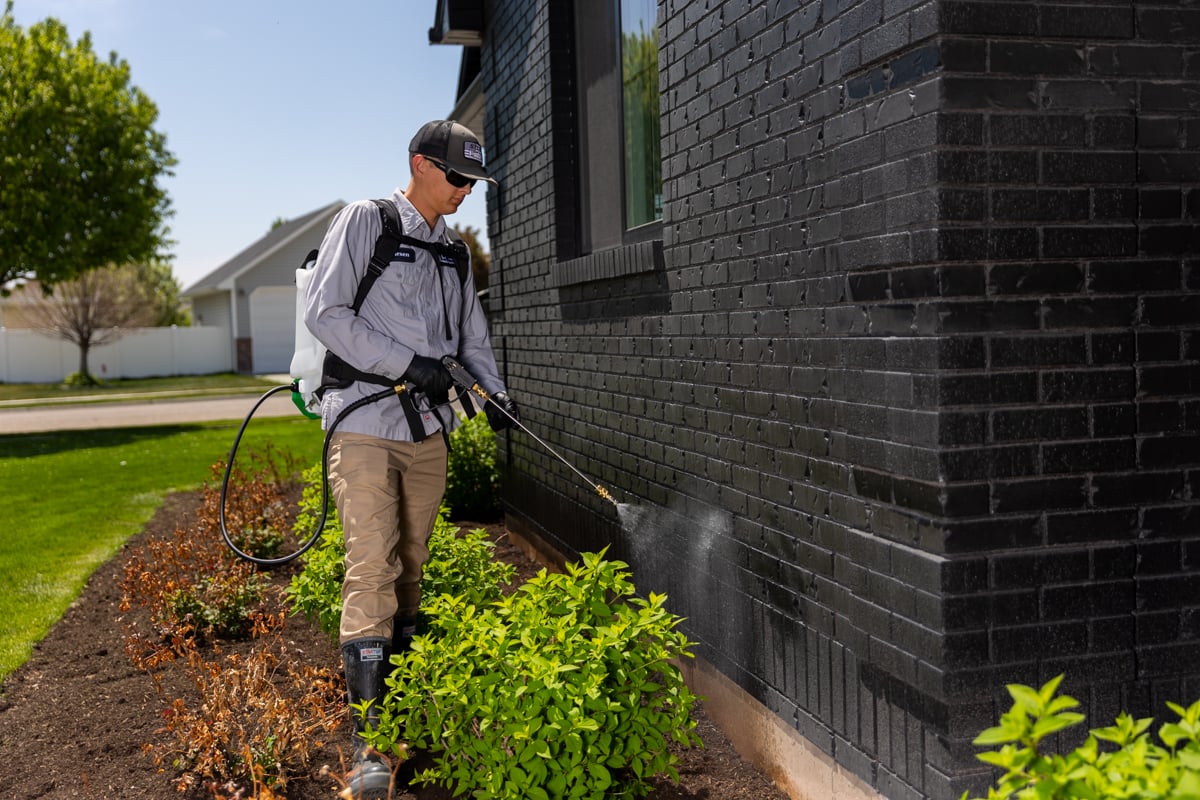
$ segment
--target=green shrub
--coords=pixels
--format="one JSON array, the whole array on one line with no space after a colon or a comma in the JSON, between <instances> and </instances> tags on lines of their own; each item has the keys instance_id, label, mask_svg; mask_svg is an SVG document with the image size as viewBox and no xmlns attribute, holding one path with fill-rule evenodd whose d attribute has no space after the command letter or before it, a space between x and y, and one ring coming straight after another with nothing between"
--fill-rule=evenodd
<instances>
[{"instance_id":1,"label":"green shrub","mask_svg":"<svg viewBox=\"0 0 1200 800\"><path fill-rule=\"evenodd\" d=\"M688 640L675 629L681 619L663 609L665 597L635 598L625 563L603 560L603 554L584 554L582 565L568 564L566 575L542 572L511 595L484 607L443 593L428 605L430 632L415 639L412 651L396 658L379 725L368 737L380 751L393 751L400 740L433 754L433 766L417 774L418 782L441 784L459 795L516 800L546 800L550 798L633 798L649 793L648 778L664 774L679 781L667 740L686 745L699 745L691 712L695 699L672 660L690 655Z\"/></svg>"},{"instance_id":2,"label":"green shrub","mask_svg":"<svg viewBox=\"0 0 1200 800\"><path fill-rule=\"evenodd\" d=\"M494 546L483 529L464 531L446 520L444 507L437 520L430 542L430 557L423 570L421 585L423 605L433 598L443 594L462 597L468 603L482 605L498 600L502 594L502 587L512 582L516 571L514 565L494 559Z\"/></svg>"},{"instance_id":3,"label":"green shrub","mask_svg":"<svg viewBox=\"0 0 1200 800\"><path fill-rule=\"evenodd\" d=\"M429 544L430 558L424 568L421 583L423 603L441 593L463 596L474 603L488 603L499 597L503 586L510 582L516 570L512 565L492 559L494 547L482 530L462 532L446 519L446 511L443 506L436 520ZM287 593L293 610L304 615L332 638L337 637L341 610L341 586L344 575L344 546L342 526L331 501L328 518L319 542L302 557L303 570L292 578ZM298 536L308 538L319 519L321 504L321 469L319 464L304 473L304 487L295 529Z\"/></svg>"},{"instance_id":4,"label":"green shrub","mask_svg":"<svg viewBox=\"0 0 1200 800\"><path fill-rule=\"evenodd\" d=\"M451 448L448 457L447 484L444 501L452 519L487 521L497 518L499 513L498 495L499 473L496 457L496 437L483 413L479 413L465 422L450 435Z\"/></svg>"},{"instance_id":5,"label":"green shrub","mask_svg":"<svg viewBox=\"0 0 1200 800\"><path fill-rule=\"evenodd\" d=\"M1063 676L1059 675L1038 689L1016 684L1007 687L1014 702L1010 710L1002 715L998 726L985 730L974 740L977 745L1003 745L998 749L979 754L979 759L1004 771L996 785L988 790L987 800L1012 797L1021 800L1060 800L1114 798L1137 798L1141 800L1200 800L1200 700L1186 709L1174 703L1166 704L1180 719L1160 726L1158 735L1161 745L1153 742L1147 732L1154 721L1150 718L1137 720L1122 712L1113 726L1091 730L1084 744L1065 755L1041 752L1042 742L1048 737L1083 721L1085 716L1072 710L1079 705L1073 697L1055 695Z\"/></svg>"},{"instance_id":6,"label":"green shrub","mask_svg":"<svg viewBox=\"0 0 1200 800\"><path fill-rule=\"evenodd\" d=\"M252 621L252 612L261 602L270 583L268 576L255 572L231 569L226 572L199 577L196 583L179 589L165 598L167 615L172 619L188 625L204 635L219 638L239 638L248 634Z\"/></svg>"},{"instance_id":7,"label":"green shrub","mask_svg":"<svg viewBox=\"0 0 1200 800\"><path fill-rule=\"evenodd\" d=\"M302 571L292 577L286 593L293 612L302 614L322 631L336 640L339 627L341 607L341 586L344 575L344 551L343 530L334 503L330 497L327 519L319 541L301 557ZM323 495L322 471L320 463L303 472L302 496L294 525L296 536L306 541L319 521Z\"/></svg>"},{"instance_id":8,"label":"green shrub","mask_svg":"<svg viewBox=\"0 0 1200 800\"><path fill-rule=\"evenodd\" d=\"M101 382L89 373L73 372L64 379L62 385L68 388L91 388L101 386Z\"/></svg>"}]
</instances>

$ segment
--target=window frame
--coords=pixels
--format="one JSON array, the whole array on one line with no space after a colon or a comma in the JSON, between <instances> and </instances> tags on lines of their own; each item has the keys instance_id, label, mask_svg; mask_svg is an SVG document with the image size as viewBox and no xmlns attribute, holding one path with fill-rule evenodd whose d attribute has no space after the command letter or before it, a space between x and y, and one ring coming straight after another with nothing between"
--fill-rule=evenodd
<instances>
[{"instance_id":1,"label":"window frame","mask_svg":"<svg viewBox=\"0 0 1200 800\"><path fill-rule=\"evenodd\" d=\"M624 151L624 97L621 67L621 0L577 0L574 4L573 36L575 45L576 95L578 154L579 255L583 255L662 239L662 217L630 228L627 217L626 155ZM610 167L614 162L620 166L616 171ZM607 109L620 109L616 116ZM662 157L660 140L660 171Z\"/></svg>"}]
</instances>

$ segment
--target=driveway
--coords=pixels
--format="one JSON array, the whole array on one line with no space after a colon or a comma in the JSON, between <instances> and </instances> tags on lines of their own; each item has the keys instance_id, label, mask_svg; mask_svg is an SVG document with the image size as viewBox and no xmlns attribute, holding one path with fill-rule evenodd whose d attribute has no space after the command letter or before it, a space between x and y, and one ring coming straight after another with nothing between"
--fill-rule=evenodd
<instances>
[{"instance_id":1,"label":"driveway","mask_svg":"<svg viewBox=\"0 0 1200 800\"><path fill-rule=\"evenodd\" d=\"M152 401L109 402L0 409L0 434L29 433L62 430L82 430L106 428L180 424L199 421L242 420L258 399L259 395L241 395L230 397L208 397L196 399L167 399ZM288 392L279 392L268 399L256 412L255 417L301 416Z\"/></svg>"}]
</instances>

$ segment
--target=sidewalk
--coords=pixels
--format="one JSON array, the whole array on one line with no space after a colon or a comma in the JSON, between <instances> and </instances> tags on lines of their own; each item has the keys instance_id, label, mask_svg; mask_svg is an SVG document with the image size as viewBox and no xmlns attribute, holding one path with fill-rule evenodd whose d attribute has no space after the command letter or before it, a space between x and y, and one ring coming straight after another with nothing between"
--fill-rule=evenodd
<instances>
[{"instance_id":1,"label":"sidewalk","mask_svg":"<svg viewBox=\"0 0 1200 800\"><path fill-rule=\"evenodd\" d=\"M75 430L179 424L203 421L242 421L261 395L252 394L231 396L226 392L221 396L182 398L147 400L145 395L137 395L138 400L129 402L46 404L36 407L0 409L0 434L32 433L62 430ZM290 416L302 416L292 401L290 392L282 391L267 399L255 414L255 418Z\"/></svg>"}]
</instances>

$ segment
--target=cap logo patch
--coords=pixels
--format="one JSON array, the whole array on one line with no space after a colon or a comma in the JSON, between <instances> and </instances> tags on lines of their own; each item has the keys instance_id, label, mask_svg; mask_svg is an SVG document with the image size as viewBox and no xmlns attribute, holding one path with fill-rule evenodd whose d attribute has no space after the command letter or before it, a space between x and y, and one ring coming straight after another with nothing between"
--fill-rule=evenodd
<instances>
[{"instance_id":1,"label":"cap logo patch","mask_svg":"<svg viewBox=\"0 0 1200 800\"><path fill-rule=\"evenodd\" d=\"M484 156L483 149L479 143L471 141L467 141L463 143L463 154L465 158L481 164L484 162Z\"/></svg>"}]
</instances>

